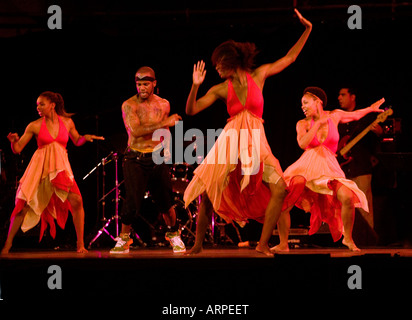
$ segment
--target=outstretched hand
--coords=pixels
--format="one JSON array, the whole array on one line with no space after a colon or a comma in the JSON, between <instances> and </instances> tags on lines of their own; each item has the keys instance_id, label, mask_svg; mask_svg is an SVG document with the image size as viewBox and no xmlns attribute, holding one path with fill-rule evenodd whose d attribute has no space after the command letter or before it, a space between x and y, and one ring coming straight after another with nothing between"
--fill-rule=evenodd
<instances>
[{"instance_id":1,"label":"outstretched hand","mask_svg":"<svg viewBox=\"0 0 412 320\"><path fill-rule=\"evenodd\" d=\"M384 112L384 110L380 109L379 109L381 105L385 102L385 99L383 98L379 100L372 104L369 108L373 109L372 110L372 112Z\"/></svg>"},{"instance_id":2,"label":"outstretched hand","mask_svg":"<svg viewBox=\"0 0 412 320\"><path fill-rule=\"evenodd\" d=\"M296 14L303 26L305 26L307 28L312 28L312 23L303 17L301 13L295 8L294 10Z\"/></svg>"},{"instance_id":3,"label":"outstretched hand","mask_svg":"<svg viewBox=\"0 0 412 320\"><path fill-rule=\"evenodd\" d=\"M194 85L198 85L202 84L205 78L206 72L205 68L205 64L203 60L202 61L198 61L197 64L194 65L193 72L193 83Z\"/></svg>"},{"instance_id":4,"label":"outstretched hand","mask_svg":"<svg viewBox=\"0 0 412 320\"><path fill-rule=\"evenodd\" d=\"M171 127L175 126L176 122L182 120L181 116L177 114L174 114L170 116L165 120L164 125L167 127Z\"/></svg>"},{"instance_id":5,"label":"outstretched hand","mask_svg":"<svg viewBox=\"0 0 412 320\"><path fill-rule=\"evenodd\" d=\"M98 136L89 134L87 134L83 136L86 141L89 142L93 142L93 140L104 140L106 139L102 136Z\"/></svg>"}]
</instances>

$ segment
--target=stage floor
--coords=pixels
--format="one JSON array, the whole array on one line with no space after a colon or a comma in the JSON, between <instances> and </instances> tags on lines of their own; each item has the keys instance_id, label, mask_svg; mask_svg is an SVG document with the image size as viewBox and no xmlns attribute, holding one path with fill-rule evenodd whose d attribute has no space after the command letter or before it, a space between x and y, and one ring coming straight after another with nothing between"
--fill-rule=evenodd
<instances>
[{"instance_id":1,"label":"stage floor","mask_svg":"<svg viewBox=\"0 0 412 320\"><path fill-rule=\"evenodd\" d=\"M271 258L258 253L254 249L230 247L205 248L202 253L197 255L173 254L172 249L138 248L125 255L114 255L109 253L109 249L99 250L94 249L83 255L72 251L18 251L0 257L0 291L2 302L47 300L68 303L72 300L85 300L92 304L117 300L121 295L141 310L160 318L174 312L190 312L183 307L197 307L197 313L189 318L206 317L206 310L211 306L218 308L224 305L233 305L232 312L244 310L243 305L248 305L247 314L237 314L241 319L248 315L254 318L268 308L268 304L277 299L294 299L303 295L305 299L338 296L350 297L369 296L390 297L403 297L412 287L412 249L396 248L369 248L357 253L341 248L292 249L287 253L280 253Z\"/></svg>"},{"instance_id":2,"label":"stage floor","mask_svg":"<svg viewBox=\"0 0 412 320\"><path fill-rule=\"evenodd\" d=\"M239 248L231 246L223 246L214 248L205 248L200 254L192 255L181 253L175 254L170 248L143 248L131 249L128 254L110 254L110 248L101 250L91 249L88 253L80 254L73 251L58 250L54 251L22 251L12 252L6 255L0 256L0 260L6 260L59 259L139 259L198 259L205 258L209 259L230 258L234 259L239 258L260 258L273 259L257 252L252 248ZM361 256L370 255L386 255L404 257L412 257L412 249L398 248L387 248L383 247L377 248L369 248L363 249L359 252L353 252L342 247L343 248L304 248L292 249L288 252L282 252L276 253L276 256L281 255L327 255L332 258Z\"/></svg>"}]
</instances>

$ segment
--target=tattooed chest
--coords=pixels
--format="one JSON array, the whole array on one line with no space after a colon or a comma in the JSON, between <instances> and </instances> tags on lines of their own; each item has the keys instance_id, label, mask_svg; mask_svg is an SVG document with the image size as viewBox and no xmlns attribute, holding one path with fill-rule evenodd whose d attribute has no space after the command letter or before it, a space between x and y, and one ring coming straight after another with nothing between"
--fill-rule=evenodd
<instances>
[{"instance_id":1,"label":"tattooed chest","mask_svg":"<svg viewBox=\"0 0 412 320\"><path fill-rule=\"evenodd\" d=\"M137 110L137 114L141 123L155 123L160 121L163 120L164 114L163 110L161 108L155 107L151 107L153 108L141 108Z\"/></svg>"}]
</instances>

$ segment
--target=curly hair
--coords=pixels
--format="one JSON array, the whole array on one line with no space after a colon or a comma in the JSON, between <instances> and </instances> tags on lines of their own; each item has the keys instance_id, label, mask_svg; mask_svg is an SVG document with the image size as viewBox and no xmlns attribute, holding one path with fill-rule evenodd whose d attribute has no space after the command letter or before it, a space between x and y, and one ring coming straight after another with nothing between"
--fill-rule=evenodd
<instances>
[{"instance_id":1,"label":"curly hair","mask_svg":"<svg viewBox=\"0 0 412 320\"><path fill-rule=\"evenodd\" d=\"M40 96L48 99L53 103L55 103L55 110L58 115L66 117L70 117L74 115L74 113L67 113L64 107L64 101L61 95L61 94L49 91L46 91L40 94Z\"/></svg>"},{"instance_id":2,"label":"curly hair","mask_svg":"<svg viewBox=\"0 0 412 320\"><path fill-rule=\"evenodd\" d=\"M211 59L214 66L216 66L219 62L225 69L233 70L239 67L246 70L251 70L254 65L254 59L258 52L254 43L244 42L237 42L233 40L228 40L216 47L212 54L212 58Z\"/></svg>"}]
</instances>

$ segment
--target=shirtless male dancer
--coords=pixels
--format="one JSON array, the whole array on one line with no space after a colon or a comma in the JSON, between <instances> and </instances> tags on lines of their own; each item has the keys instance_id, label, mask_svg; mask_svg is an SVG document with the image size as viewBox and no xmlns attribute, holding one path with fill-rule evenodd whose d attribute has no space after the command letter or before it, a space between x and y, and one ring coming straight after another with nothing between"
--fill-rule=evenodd
<instances>
[{"instance_id":1,"label":"shirtless male dancer","mask_svg":"<svg viewBox=\"0 0 412 320\"><path fill-rule=\"evenodd\" d=\"M157 165L153 159L152 154L164 146L158 141L153 139L153 133L159 129L167 129L182 119L177 113L169 116L170 106L168 101L154 94L156 84L155 71L151 68L146 66L140 68L135 75L137 94L125 101L122 106L123 121L128 134L128 145L124 155L123 164L123 169L126 192L126 198L122 211L122 229L116 245L110 252L115 253L128 253L130 244L134 241L130 238L131 226L134 218L138 215L142 200L148 189L158 209L162 214L167 227L166 238L170 241L174 252L185 252L186 248L180 237L176 220L176 216L171 197L172 189L168 166L163 162ZM168 153L168 145L163 150Z\"/></svg>"}]
</instances>

